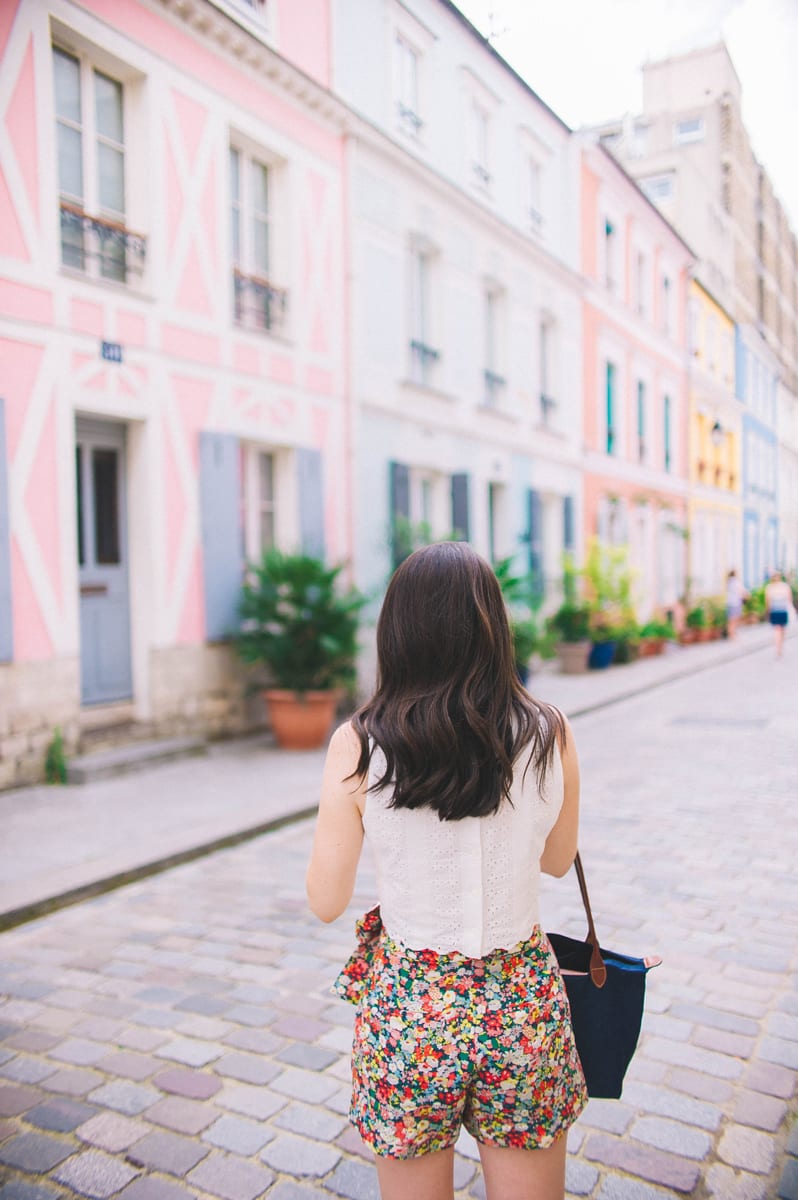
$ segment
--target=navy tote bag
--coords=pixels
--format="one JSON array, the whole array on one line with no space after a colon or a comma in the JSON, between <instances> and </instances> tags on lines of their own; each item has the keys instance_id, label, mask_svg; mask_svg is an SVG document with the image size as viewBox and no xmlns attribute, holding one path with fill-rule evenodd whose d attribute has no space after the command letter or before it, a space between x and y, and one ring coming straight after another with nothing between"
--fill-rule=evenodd
<instances>
[{"instance_id":1,"label":"navy tote bag","mask_svg":"<svg viewBox=\"0 0 798 1200\"><path fill-rule=\"evenodd\" d=\"M578 852L574 863L588 923L588 934L585 942L556 932L547 935L560 968L569 1001L575 1042L585 1076L589 1097L617 1098L621 1096L624 1076L636 1048L642 1021L647 971L661 962L658 958L634 958L600 947L596 933L581 859Z\"/></svg>"}]
</instances>

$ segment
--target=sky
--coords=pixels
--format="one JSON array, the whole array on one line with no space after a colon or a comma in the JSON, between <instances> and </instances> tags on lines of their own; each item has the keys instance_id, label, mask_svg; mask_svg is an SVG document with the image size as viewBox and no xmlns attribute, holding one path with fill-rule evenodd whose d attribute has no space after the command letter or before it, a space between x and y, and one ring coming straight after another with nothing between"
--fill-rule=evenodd
<instances>
[{"instance_id":1,"label":"sky","mask_svg":"<svg viewBox=\"0 0 798 1200\"><path fill-rule=\"evenodd\" d=\"M492 44L537 93L571 127L594 124L642 109L642 64L724 39L742 84L743 119L758 159L766 167L794 231L798 234L798 158L795 129L798 112L798 0L454 0L484 36L493 33Z\"/></svg>"}]
</instances>

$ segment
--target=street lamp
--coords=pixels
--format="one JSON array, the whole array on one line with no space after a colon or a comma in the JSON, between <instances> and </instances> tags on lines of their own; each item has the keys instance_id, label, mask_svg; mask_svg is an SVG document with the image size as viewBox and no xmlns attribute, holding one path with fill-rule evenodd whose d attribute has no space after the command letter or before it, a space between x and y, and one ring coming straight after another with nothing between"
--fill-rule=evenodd
<instances>
[{"instance_id":1,"label":"street lamp","mask_svg":"<svg viewBox=\"0 0 798 1200\"><path fill-rule=\"evenodd\" d=\"M713 445L717 447L721 446L723 444L725 436L723 428L718 420L716 420L711 428L710 435Z\"/></svg>"}]
</instances>

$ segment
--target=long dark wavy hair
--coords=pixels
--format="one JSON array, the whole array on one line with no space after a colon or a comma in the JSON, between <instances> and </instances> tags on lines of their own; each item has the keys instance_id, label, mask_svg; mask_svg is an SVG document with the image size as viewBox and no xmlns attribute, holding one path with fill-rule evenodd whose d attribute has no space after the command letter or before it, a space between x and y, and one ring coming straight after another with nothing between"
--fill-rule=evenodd
<instances>
[{"instance_id":1,"label":"long dark wavy hair","mask_svg":"<svg viewBox=\"0 0 798 1200\"><path fill-rule=\"evenodd\" d=\"M564 720L557 709L533 699L519 683L508 617L500 587L491 566L465 542L442 542L415 551L399 566L388 586L377 627L378 675L376 692L351 719L361 745L355 776L366 775L376 745L385 753L386 770L372 785L372 791L393 787L392 808L433 808L443 821L491 815L510 794L514 771L523 749L530 748L524 770L532 765L540 781L550 766L557 737L565 739Z\"/></svg>"}]
</instances>

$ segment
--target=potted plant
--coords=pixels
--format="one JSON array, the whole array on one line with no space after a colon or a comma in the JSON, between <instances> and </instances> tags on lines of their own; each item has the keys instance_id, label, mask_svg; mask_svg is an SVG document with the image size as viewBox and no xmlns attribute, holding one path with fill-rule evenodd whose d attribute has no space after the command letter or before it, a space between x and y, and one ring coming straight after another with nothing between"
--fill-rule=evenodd
<instances>
[{"instance_id":1,"label":"potted plant","mask_svg":"<svg viewBox=\"0 0 798 1200\"><path fill-rule=\"evenodd\" d=\"M634 574L628 563L628 547L605 544L595 537L589 543L584 567L582 571L591 612L589 635L592 643L589 664L593 669L606 668L613 661L618 641L626 636L631 641L630 632L636 625L632 601L632 585Z\"/></svg>"},{"instance_id":2,"label":"potted plant","mask_svg":"<svg viewBox=\"0 0 798 1200\"><path fill-rule=\"evenodd\" d=\"M616 629L615 648L613 662L617 664L625 664L635 661L640 655L640 643L639 628L633 613L629 613L618 624Z\"/></svg>"},{"instance_id":3,"label":"potted plant","mask_svg":"<svg viewBox=\"0 0 798 1200\"><path fill-rule=\"evenodd\" d=\"M657 619L652 619L641 626L639 631L640 643L640 657L659 655L663 653L666 641L675 638L675 630L670 622Z\"/></svg>"},{"instance_id":4,"label":"potted plant","mask_svg":"<svg viewBox=\"0 0 798 1200\"><path fill-rule=\"evenodd\" d=\"M343 689L354 685L359 614L367 599L355 590L342 593L337 586L342 566L327 567L321 560L301 554L287 555L276 549L268 549L260 562L249 566L239 605L241 624L236 643L239 655L245 663L266 665L271 686L263 690L277 743L285 748L306 749L321 746L326 739Z\"/></svg>"},{"instance_id":5,"label":"potted plant","mask_svg":"<svg viewBox=\"0 0 798 1200\"><path fill-rule=\"evenodd\" d=\"M608 668L614 660L618 630L617 624L610 614L605 611L600 611L591 615L589 635L591 646L588 661L589 668L594 670Z\"/></svg>"},{"instance_id":6,"label":"potted plant","mask_svg":"<svg viewBox=\"0 0 798 1200\"><path fill-rule=\"evenodd\" d=\"M522 683L526 684L529 677L529 662L535 652L544 648L544 638L539 619L539 615L542 599L531 574L514 574L512 557L506 557L493 565L507 607L514 648L517 671Z\"/></svg>"},{"instance_id":7,"label":"potted plant","mask_svg":"<svg viewBox=\"0 0 798 1200\"><path fill-rule=\"evenodd\" d=\"M548 620L548 627L557 638L556 649L561 672L567 674L583 673L587 670L591 644L589 635L590 611L588 605L572 600L566 600Z\"/></svg>"},{"instance_id":8,"label":"potted plant","mask_svg":"<svg viewBox=\"0 0 798 1200\"><path fill-rule=\"evenodd\" d=\"M703 605L699 604L688 610L686 617L686 626L680 635L679 639L681 644L689 644L703 640L703 632L706 627L706 614Z\"/></svg>"}]
</instances>

